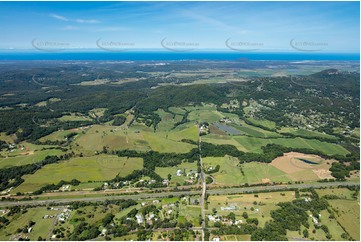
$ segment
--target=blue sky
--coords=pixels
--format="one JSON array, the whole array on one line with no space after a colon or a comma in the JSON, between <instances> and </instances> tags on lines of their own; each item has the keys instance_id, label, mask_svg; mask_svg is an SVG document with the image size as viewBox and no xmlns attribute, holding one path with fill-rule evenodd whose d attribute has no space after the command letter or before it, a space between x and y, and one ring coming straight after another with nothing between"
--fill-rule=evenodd
<instances>
[{"instance_id":1,"label":"blue sky","mask_svg":"<svg viewBox=\"0 0 361 242\"><path fill-rule=\"evenodd\" d=\"M296 51L291 45L308 50L319 50L325 52L359 52L360 32L360 10L359 2L0 2L0 49L34 49L32 41L37 40L36 44L46 42L61 43L71 48L98 48L96 43L109 47L111 42L115 43L134 48L162 48L161 41L168 47L172 48L172 43L177 42L185 43L192 48L209 49L227 49L230 45L240 49L256 49L260 51ZM225 43L228 38L228 47Z\"/></svg>"}]
</instances>

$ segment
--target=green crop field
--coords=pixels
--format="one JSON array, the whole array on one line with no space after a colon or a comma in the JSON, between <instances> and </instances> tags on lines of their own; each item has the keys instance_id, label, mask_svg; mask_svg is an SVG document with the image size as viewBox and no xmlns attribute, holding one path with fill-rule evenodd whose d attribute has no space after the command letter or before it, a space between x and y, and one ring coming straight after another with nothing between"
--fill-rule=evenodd
<instances>
[{"instance_id":1,"label":"green crop field","mask_svg":"<svg viewBox=\"0 0 361 242\"><path fill-rule=\"evenodd\" d=\"M25 182L15 189L14 192L25 192L37 190L46 184L57 183L61 180L69 181L73 179L77 179L82 182L93 181L105 181L113 178L118 174L124 176L129 174L135 170L143 169L143 160L140 158L129 158L105 155L100 155L98 156L73 158L67 161L56 164L51 164L44 167L33 174L24 176Z\"/></svg>"},{"instance_id":2,"label":"green crop field","mask_svg":"<svg viewBox=\"0 0 361 242\"><path fill-rule=\"evenodd\" d=\"M286 182L291 180L285 173L270 165L265 163L260 163L256 162L246 163L240 165L238 159L232 157L227 156L223 157L207 157L203 158L203 162L206 169L211 166L214 168L216 165L220 165L220 169L219 172L211 174L214 178L216 184L229 185L237 185L246 183L250 183L275 182ZM242 167L244 174L243 176L241 172Z\"/></svg>"}]
</instances>

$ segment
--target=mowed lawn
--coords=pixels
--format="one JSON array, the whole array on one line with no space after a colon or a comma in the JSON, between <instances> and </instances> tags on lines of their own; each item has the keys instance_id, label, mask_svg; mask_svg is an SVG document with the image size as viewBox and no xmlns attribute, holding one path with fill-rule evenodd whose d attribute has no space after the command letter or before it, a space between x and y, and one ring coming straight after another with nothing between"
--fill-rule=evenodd
<instances>
[{"instance_id":1,"label":"mowed lawn","mask_svg":"<svg viewBox=\"0 0 361 242\"><path fill-rule=\"evenodd\" d=\"M328 155L345 155L349 153L346 149L341 146L332 143L322 142L318 140L314 139L307 139L296 137L298 138L281 138L265 139L253 137L242 136L238 136L233 138L238 142L250 152L262 152L261 147L271 143L281 145L286 147L295 148L306 148L316 150Z\"/></svg>"},{"instance_id":2,"label":"mowed lawn","mask_svg":"<svg viewBox=\"0 0 361 242\"><path fill-rule=\"evenodd\" d=\"M238 159L230 156L223 157L207 157L203 158L203 163L206 168L211 166L214 168L216 165L220 165L220 168L219 172L211 174L213 175L216 184L227 185L237 185L247 183L251 184L252 183L277 182L286 182L291 181L287 175L283 172L272 166L270 164L255 162L240 164ZM241 171L241 167L244 172L244 176Z\"/></svg>"},{"instance_id":3,"label":"mowed lawn","mask_svg":"<svg viewBox=\"0 0 361 242\"><path fill-rule=\"evenodd\" d=\"M13 191L16 192L28 192L36 190L47 184L57 183L61 180L69 181L73 179L76 179L82 182L95 181L105 181L113 178L118 174L125 176L135 170L139 170L143 168L143 160L140 158L130 158L105 155L98 155L100 156L86 157L81 157L73 158L68 161L64 161L60 163L47 165L33 174L23 176L24 182Z\"/></svg>"}]
</instances>

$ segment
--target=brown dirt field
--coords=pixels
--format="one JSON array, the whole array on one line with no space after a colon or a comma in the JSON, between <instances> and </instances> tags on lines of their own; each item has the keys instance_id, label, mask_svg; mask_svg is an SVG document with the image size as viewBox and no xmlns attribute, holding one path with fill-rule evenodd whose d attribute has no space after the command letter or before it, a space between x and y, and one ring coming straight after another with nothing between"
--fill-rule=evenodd
<instances>
[{"instance_id":1,"label":"brown dirt field","mask_svg":"<svg viewBox=\"0 0 361 242\"><path fill-rule=\"evenodd\" d=\"M26 151L28 152L23 152L19 154L21 155L33 155L34 153L34 151Z\"/></svg>"},{"instance_id":2,"label":"brown dirt field","mask_svg":"<svg viewBox=\"0 0 361 242\"><path fill-rule=\"evenodd\" d=\"M323 169L316 169L312 171L321 179L332 179L333 177L331 176L331 172L329 170Z\"/></svg>"},{"instance_id":3,"label":"brown dirt field","mask_svg":"<svg viewBox=\"0 0 361 242\"><path fill-rule=\"evenodd\" d=\"M271 165L284 172L287 174L301 173L300 172L309 170L313 172L319 179L332 178L330 174L329 169L334 161L328 159L327 161L316 155L312 155L294 152L286 153L281 157L278 157L271 162ZM308 164L298 159L300 158L305 159L315 162L319 162L319 164Z\"/></svg>"},{"instance_id":4,"label":"brown dirt field","mask_svg":"<svg viewBox=\"0 0 361 242\"><path fill-rule=\"evenodd\" d=\"M268 178L263 178L262 181L262 183L271 183L271 180Z\"/></svg>"},{"instance_id":5,"label":"brown dirt field","mask_svg":"<svg viewBox=\"0 0 361 242\"><path fill-rule=\"evenodd\" d=\"M219 129L213 125L210 125L210 133L212 134L223 135L227 135L227 133Z\"/></svg>"}]
</instances>

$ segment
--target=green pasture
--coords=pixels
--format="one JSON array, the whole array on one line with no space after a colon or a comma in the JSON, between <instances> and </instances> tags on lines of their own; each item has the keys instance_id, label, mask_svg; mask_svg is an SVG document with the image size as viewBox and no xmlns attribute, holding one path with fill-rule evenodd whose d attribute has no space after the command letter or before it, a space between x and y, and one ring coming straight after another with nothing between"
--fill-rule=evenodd
<instances>
[{"instance_id":1,"label":"green pasture","mask_svg":"<svg viewBox=\"0 0 361 242\"><path fill-rule=\"evenodd\" d=\"M44 167L33 174L23 176L25 181L18 187L13 192L27 192L36 190L47 184L57 183L61 180L69 181L73 179L76 179L82 182L95 181L103 181L111 179L117 175L126 176L135 170L139 170L143 168L143 160L140 158L130 158L105 155L98 155L100 156L86 157L78 157L56 164L51 164Z\"/></svg>"}]
</instances>

